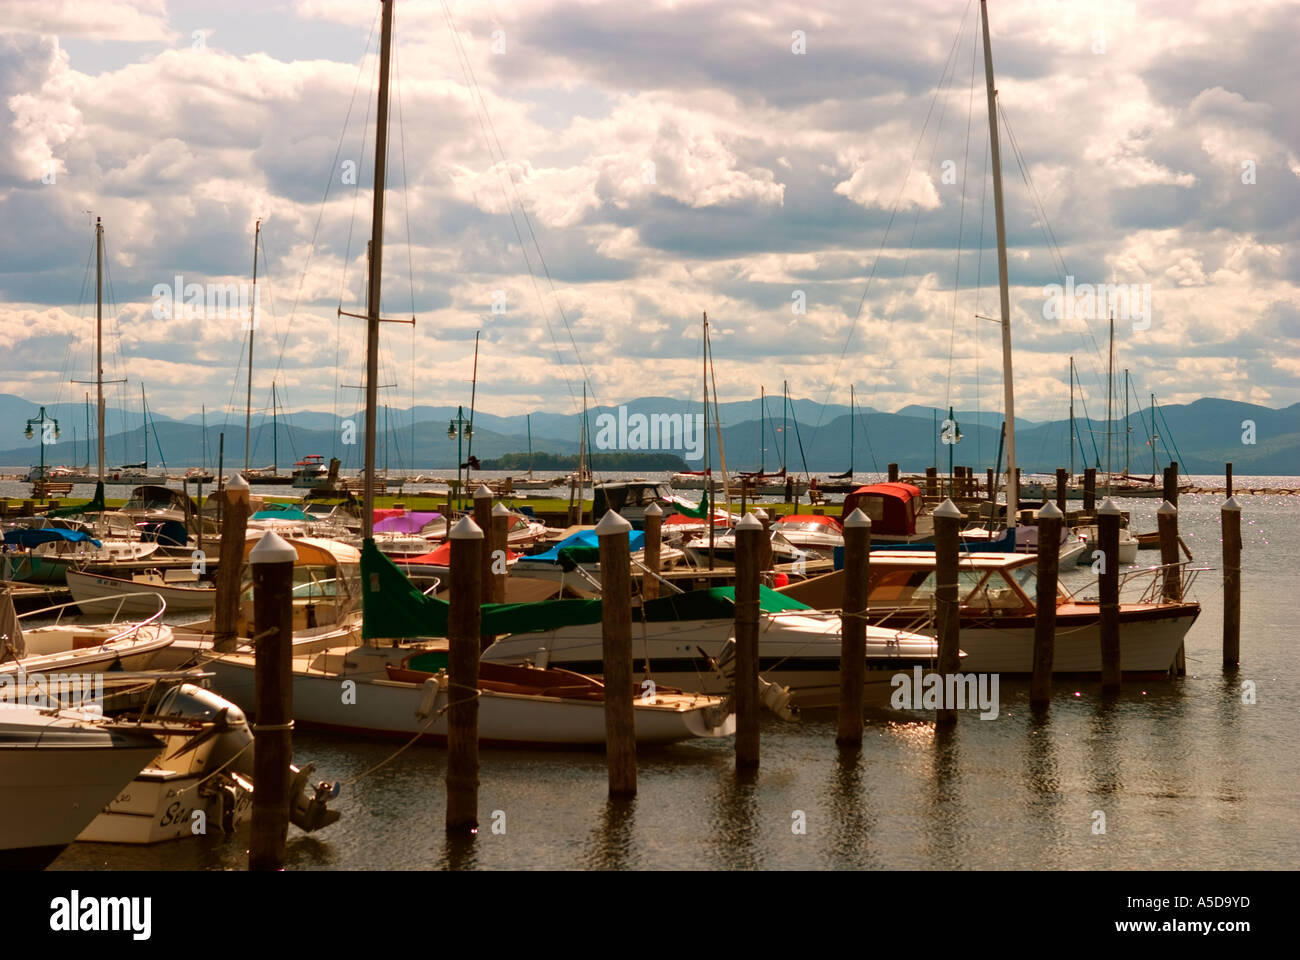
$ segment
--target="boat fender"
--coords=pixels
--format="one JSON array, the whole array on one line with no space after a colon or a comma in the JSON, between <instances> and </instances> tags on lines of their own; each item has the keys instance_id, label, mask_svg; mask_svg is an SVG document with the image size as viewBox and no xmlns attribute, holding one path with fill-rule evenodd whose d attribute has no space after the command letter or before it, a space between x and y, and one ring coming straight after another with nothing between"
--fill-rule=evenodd
<instances>
[{"instance_id":1,"label":"boat fender","mask_svg":"<svg viewBox=\"0 0 1300 960\"><path fill-rule=\"evenodd\" d=\"M329 809L326 802L339 794L339 784L323 781L319 782L314 789L308 787L307 782L314 769L314 763L300 769L293 765L289 766L292 776L290 791L290 821L306 832L313 832L339 820L341 816L339 811Z\"/></svg>"},{"instance_id":2,"label":"boat fender","mask_svg":"<svg viewBox=\"0 0 1300 960\"><path fill-rule=\"evenodd\" d=\"M433 714L439 694L442 688L443 672L436 676L427 678L422 685L422 693L420 701L416 709L416 716L420 719L427 719Z\"/></svg>"},{"instance_id":3,"label":"boat fender","mask_svg":"<svg viewBox=\"0 0 1300 960\"><path fill-rule=\"evenodd\" d=\"M789 721L796 719L797 711L790 705L791 691L789 687L768 681L760 675L758 679L760 703L781 719Z\"/></svg>"}]
</instances>

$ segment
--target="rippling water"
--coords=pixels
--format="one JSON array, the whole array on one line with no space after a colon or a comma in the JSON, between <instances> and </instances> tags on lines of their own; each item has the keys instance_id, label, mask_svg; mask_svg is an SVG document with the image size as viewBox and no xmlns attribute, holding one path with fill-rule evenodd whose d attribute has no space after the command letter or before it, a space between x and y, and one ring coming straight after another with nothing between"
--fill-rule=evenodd
<instances>
[{"instance_id":1,"label":"rippling water","mask_svg":"<svg viewBox=\"0 0 1300 960\"><path fill-rule=\"evenodd\" d=\"M1128 683L1118 701L1105 703L1096 683L1058 684L1049 716L1039 723L1027 711L1028 682L1003 681L1000 715L990 722L969 711L944 735L927 723L871 720L860 757L842 757L834 744L834 714L808 715L798 724L764 718L761 769L751 783L736 779L731 741L697 741L640 755L638 797L618 804L607 799L604 759L601 753L484 750L481 755L480 834L469 842L449 844L443 832L445 752L437 747L412 747L363 780L352 780L391 754L397 745L301 733L294 738L297 761L317 763L319 776L344 780L340 822L310 837L291 828L289 863L299 869L417 869L455 867L487 869L1024 868L1290 868L1300 861L1300 725L1295 717L1300 675L1294 654L1296 566L1300 561L1300 497L1243 497L1242 667L1239 676L1224 678L1220 665L1222 610L1218 496L1183 496L1179 527L1204 572L1193 589L1204 610L1187 637L1188 676L1173 681ZM234 837L197 838L146 849L77 843L57 860L54 869L243 869L246 865L247 828ZM1154 530L1156 501L1121 501L1138 531ZM1297 478L1241 479L1239 485L1300 487ZM1256 684L1257 703L1242 704L1241 682ZM1095 811L1105 814L1105 834L1094 833ZM1141 563L1156 563L1157 553L1142 552ZM807 833L792 832L801 812Z\"/></svg>"}]
</instances>

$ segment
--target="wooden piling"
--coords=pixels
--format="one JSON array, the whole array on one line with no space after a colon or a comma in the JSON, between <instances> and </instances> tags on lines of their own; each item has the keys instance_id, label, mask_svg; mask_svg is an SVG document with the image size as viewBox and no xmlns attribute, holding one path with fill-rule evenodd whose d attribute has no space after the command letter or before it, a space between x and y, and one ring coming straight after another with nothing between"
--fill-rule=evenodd
<instances>
[{"instance_id":1,"label":"wooden piling","mask_svg":"<svg viewBox=\"0 0 1300 960\"><path fill-rule=\"evenodd\" d=\"M635 728L634 723L631 621L629 522L614 510L608 510L595 527L599 545L602 610L602 638L608 789L611 796L628 796L637 793L637 765Z\"/></svg>"},{"instance_id":2,"label":"wooden piling","mask_svg":"<svg viewBox=\"0 0 1300 960\"><path fill-rule=\"evenodd\" d=\"M237 472L225 485L223 494L224 509L214 596L213 643L215 652L228 652L234 650L237 642L239 598L247 525L250 508L250 484Z\"/></svg>"},{"instance_id":3,"label":"wooden piling","mask_svg":"<svg viewBox=\"0 0 1300 960\"><path fill-rule=\"evenodd\" d=\"M1166 500L1157 511L1157 519L1163 570L1162 587L1162 599L1167 602L1177 601L1181 599L1181 569L1179 565L1178 522L1178 510L1173 504Z\"/></svg>"},{"instance_id":4,"label":"wooden piling","mask_svg":"<svg viewBox=\"0 0 1300 960\"><path fill-rule=\"evenodd\" d=\"M1122 671L1119 629L1119 560L1118 555L1121 512L1108 496L1097 510L1098 545L1102 555L1102 565L1099 579L1101 676L1103 693L1116 693L1121 689Z\"/></svg>"},{"instance_id":5,"label":"wooden piling","mask_svg":"<svg viewBox=\"0 0 1300 960\"><path fill-rule=\"evenodd\" d=\"M481 572L480 577L481 603L492 603L491 548L492 490L482 483L474 492L473 501L473 513L475 523L484 534L484 547L480 555Z\"/></svg>"},{"instance_id":6,"label":"wooden piling","mask_svg":"<svg viewBox=\"0 0 1300 960\"><path fill-rule=\"evenodd\" d=\"M759 766L759 710L758 687L759 663L759 575L761 550L766 537L762 524L753 514L744 516L734 529L736 549L735 622L736 665L735 682L736 732L735 738L737 770L753 770Z\"/></svg>"},{"instance_id":7,"label":"wooden piling","mask_svg":"<svg viewBox=\"0 0 1300 960\"><path fill-rule=\"evenodd\" d=\"M476 831L478 826L478 672L481 626L482 565L480 556L485 552L484 531L468 516L464 516L450 530L450 589L448 619L448 706L446 792L446 832L468 834Z\"/></svg>"},{"instance_id":8,"label":"wooden piling","mask_svg":"<svg viewBox=\"0 0 1300 960\"><path fill-rule=\"evenodd\" d=\"M662 525L663 509L656 503L652 503L644 512L644 564L654 574L659 574L661 570ZM659 581L656 576L645 573L642 577L641 592L644 599L656 598L659 594Z\"/></svg>"},{"instance_id":9,"label":"wooden piling","mask_svg":"<svg viewBox=\"0 0 1300 960\"><path fill-rule=\"evenodd\" d=\"M887 466L887 470L888 482L898 482L899 478L899 465L896 463L889 463Z\"/></svg>"},{"instance_id":10,"label":"wooden piling","mask_svg":"<svg viewBox=\"0 0 1300 960\"><path fill-rule=\"evenodd\" d=\"M1235 671L1240 662L1241 569L1242 538L1241 533L1241 508L1235 498L1229 497L1221 507L1221 525L1223 548L1224 615L1223 634L1223 666L1225 671Z\"/></svg>"},{"instance_id":11,"label":"wooden piling","mask_svg":"<svg viewBox=\"0 0 1300 960\"><path fill-rule=\"evenodd\" d=\"M856 508L843 522L844 548L844 584L841 621L840 693L836 743L842 746L861 747L864 722L863 702L866 673L866 616L868 596L870 538L871 522L866 514Z\"/></svg>"},{"instance_id":12,"label":"wooden piling","mask_svg":"<svg viewBox=\"0 0 1300 960\"><path fill-rule=\"evenodd\" d=\"M1233 465L1230 461L1225 464L1225 492L1227 498L1233 498Z\"/></svg>"},{"instance_id":13,"label":"wooden piling","mask_svg":"<svg viewBox=\"0 0 1300 960\"><path fill-rule=\"evenodd\" d=\"M958 540L962 514L949 498L933 511L935 538L936 572L935 591L936 611L935 624L938 643L938 667L946 690L946 678L957 674L960 669L958 585ZM956 724L957 717L955 709L946 704L937 711L936 722L941 726Z\"/></svg>"},{"instance_id":14,"label":"wooden piling","mask_svg":"<svg viewBox=\"0 0 1300 960\"><path fill-rule=\"evenodd\" d=\"M254 791L249 856L249 870L282 870L284 866L290 806L290 765L292 761L293 695L291 661L293 623L292 610L293 572L297 551L274 531L267 532L249 554L254 594L255 701L256 707L254 766Z\"/></svg>"},{"instance_id":15,"label":"wooden piling","mask_svg":"<svg viewBox=\"0 0 1300 960\"><path fill-rule=\"evenodd\" d=\"M490 586L491 603L505 603L507 573L508 537L511 513L504 503L499 502L492 508L490 533L488 543Z\"/></svg>"},{"instance_id":16,"label":"wooden piling","mask_svg":"<svg viewBox=\"0 0 1300 960\"><path fill-rule=\"evenodd\" d=\"M993 468L986 468L986 485L987 497L991 503L995 498L995 481Z\"/></svg>"},{"instance_id":17,"label":"wooden piling","mask_svg":"<svg viewBox=\"0 0 1300 960\"><path fill-rule=\"evenodd\" d=\"M759 562L761 571L769 571L773 569L774 555L771 543L771 518L765 510L760 508L753 513L763 529L763 538Z\"/></svg>"},{"instance_id":18,"label":"wooden piling","mask_svg":"<svg viewBox=\"0 0 1300 960\"><path fill-rule=\"evenodd\" d=\"M1043 708L1049 704L1051 697L1051 682L1053 666L1060 550L1058 546L1064 514L1055 504L1048 502L1037 512L1037 555L1036 602L1033 665L1030 693L1030 707ZM1063 470L1058 470L1058 483Z\"/></svg>"},{"instance_id":19,"label":"wooden piling","mask_svg":"<svg viewBox=\"0 0 1300 960\"><path fill-rule=\"evenodd\" d=\"M1096 468L1086 468L1084 472L1083 511L1086 516L1095 517L1097 508L1096 499Z\"/></svg>"},{"instance_id":20,"label":"wooden piling","mask_svg":"<svg viewBox=\"0 0 1300 960\"><path fill-rule=\"evenodd\" d=\"M1067 498L1069 481L1067 469L1062 468L1057 468L1055 472L1056 482L1055 501L1057 509L1064 515L1067 511Z\"/></svg>"},{"instance_id":21,"label":"wooden piling","mask_svg":"<svg viewBox=\"0 0 1300 960\"><path fill-rule=\"evenodd\" d=\"M937 467L926 467L925 473L926 483L925 495L929 497L934 497L938 495L938 486Z\"/></svg>"}]
</instances>

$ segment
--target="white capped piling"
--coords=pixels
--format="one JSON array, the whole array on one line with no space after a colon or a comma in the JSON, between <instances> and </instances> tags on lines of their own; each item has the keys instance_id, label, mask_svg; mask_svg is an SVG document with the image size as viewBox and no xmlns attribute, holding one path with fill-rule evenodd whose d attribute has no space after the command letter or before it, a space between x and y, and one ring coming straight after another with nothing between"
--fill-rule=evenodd
<instances>
[{"instance_id":1,"label":"white capped piling","mask_svg":"<svg viewBox=\"0 0 1300 960\"><path fill-rule=\"evenodd\" d=\"M1097 510L1098 544L1102 561L1099 579L1099 609L1102 693L1113 693L1121 690L1122 672L1119 627L1119 535L1121 512L1108 496Z\"/></svg>"},{"instance_id":2,"label":"white capped piling","mask_svg":"<svg viewBox=\"0 0 1300 960\"><path fill-rule=\"evenodd\" d=\"M1053 666L1060 551L1059 545L1064 513L1055 504L1048 502L1037 513L1037 564L1036 607L1033 664L1030 693L1031 706L1037 708L1047 707L1051 698L1051 681ZM1064 471L1058 470L1058 484Z\"/></svg>"},{"instance_id":3,"label":"white capped piling","mask_svg":"<svg viewBox=\"0 0 1300 960\"><path fill-rule=\"evenodd\" d=\"M492 508L490 536L488 543L489 571L491 582L490 596L493 603L504 603L506 589L509 524L511 520L511 513L504 503L499 502Z\"/></svg>"},{"instance_id":4,"label":"white capped piling","mask_svg":"<svg viewBox=\"0 0 1300 960\"><path fill-rule=\"evenodd\" d=\"M249 555L254 590L255 704L254 795L249 854L249 870L283 870L290 808L290 766L292 759L293 697L291 662L293 572L297 551L274 531L265 534Z\"/></svg>"},{"instance_id":5,"label":"white capped piling","mask_svg":"<svg viewBox=\"0 0 1300 960\"><path fill-rule=\"evenodd\" d=\"M606 751L610 795L634 795L637 791L637 768L632 665L630 563L630 523L614 510L608 510L595 526L599 548L602 613L602 646L605 705Z\"/></svg>"},{"instance_id":6,"label":"white capped piling","mask_svg":"<svg viewBox=\"0 0 1300 960\"><path fill-rule=\"evenodd\" d=\"M1225 671L1233 671L1239 666L1240 658L1241 572L1242 539L1241 532L1241 508L1235 497L1229 497L1221 506L1221 525L1223 549L1224 618L1223 629L1223 666Z\"/></svg>"},{"instance_id":7,"label":"white capped piling","mask_svg":"<svg viewBox=\"0 0 1300 960\"><path fill-rule=\"evenodd\" d=\"M758 688L759 666L759 580L760 558L765 538L763 525L754 514L746 514L735 527L736 573L735 596L735 631L736 657L735 685L736 729L736 765L738 770L752 770L759 766L759 709Z\"/></svg>"},{"instance_id":8,"label":"white capped piling","mask_svg":"<svg viewBox=\"0 0 1300 960\"><path fill-rule=\"evenodd\" d=\"M466 515L450 528L450 589L448 618L448 707L446 792L446 830L450 833L472 833L478 828L478 673L481 627L481 557L485 547L483 529Z\"/></svg>"},{"instance_id":9,"label":"white capped piling","mask_svg":"<svg viewBox=\"0 0 1300 960\"><path fill-rule=\"evenodd\" d=\"M939 671L945 679L957 674L960 669L959 629L960 619L958 584L959 531L963 516L951 499L947 499L933 511L935 536L936 570L936 614L935 623L938 642ZM955 725L957 717L955 709L946 705L937 712L936 720L939 725Z\"/></svg>"},{"instance_id":10,"label":"white capped piling","mask_svg":"<svg viewBox=\"0 0 1300 960\"><path fill-rule=\"evenodd\" d=\"M247 525L250 509L250 488L248 482L237 472L225 485L223 494L224 508L214 602L213 635L214 651L229 652L236 646L240 587Z\"/></svg>"},{"instance_id":11,"label":"white capped piling","mask_svg":"<svg viewBox=\"0 0 1300 960\"><path fill-rule=\"evenodd\" d=\"M652 503L644 512L644 564L652 572L642 576L641 594L644 599L656 598L659 593L659 583L657 575L661 572L662 523L663 509L656 503Z\"/></svg>"},{"instance_id":12,"label":"white capped piling","mask_svg":"<svg viewBox=\"0 0 1300 960\"><path fill-rule=\"evenodd\" d=\"M864 719L863 707L866 666L866 622L868 599L870 537L871 521L862 510L855 508L843 522L844 542L844 584L841 619L840 693L836 743L844 746L861 747Z\"/></svg>"}]
</instances>

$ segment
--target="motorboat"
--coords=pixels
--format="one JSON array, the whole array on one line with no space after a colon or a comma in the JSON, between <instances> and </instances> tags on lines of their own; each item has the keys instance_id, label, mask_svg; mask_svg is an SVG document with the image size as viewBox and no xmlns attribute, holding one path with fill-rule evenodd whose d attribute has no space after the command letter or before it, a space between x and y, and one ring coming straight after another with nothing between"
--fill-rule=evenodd
<instances>
[{"instance_id":1,"label":"motorboat","mask_svg":"<svg viewBox=\"0 0 1300 960\"><path fill-rule=\"evenodd\" d=\"M836 548L844 545L843 531L839 521L835 518L818 514L793 514L781 517L770 527L773 533L778 534L794 547L825 556L831 556Z\"/></svg>"},{"instance_id":2,"label":"motorboat","mask_svg":"<svg viewBox=\"0 0 1300 960\"><path fill-rule=\"evenodd\" d=\"M129 614L147 611L156 605L156 598L160 596L166 601L167 609L173 613L212 613L215 599L215 580L213 575L197 574L190 568L170 569L152 568L123 577L115 576L97 570L79 571L69 570L66 575L66 581L74 601L81 603L108 596L125 596L121 609Z\"/></svg>"}]
</instances>

